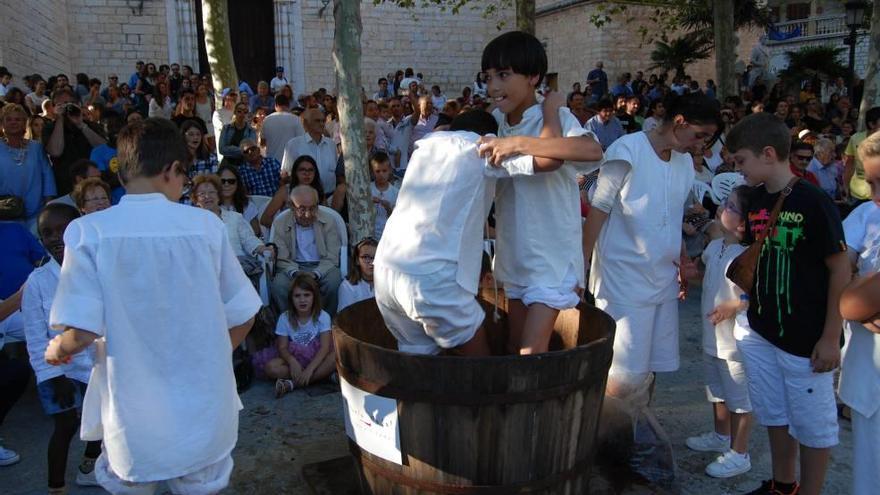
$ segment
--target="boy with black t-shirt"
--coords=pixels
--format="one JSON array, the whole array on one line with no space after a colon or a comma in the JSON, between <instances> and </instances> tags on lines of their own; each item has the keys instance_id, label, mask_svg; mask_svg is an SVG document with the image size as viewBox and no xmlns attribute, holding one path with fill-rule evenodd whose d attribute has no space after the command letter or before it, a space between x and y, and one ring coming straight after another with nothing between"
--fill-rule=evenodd
<instances>
[{"instance_id":1,"label":"boy with black t-shirt","mask_svg":"<svg viewBox=\"0 0 880 495\"><path fill-rule=\"evenodd\" d=\"M774 477L749 494L820 494L823 485L831 448L838 443L838 430L832 371L839 365L842 320L837 308L841 293L851 276L842 226L836 207L823 191L801 179L790 185L794 176L788 165L790 133L782 121L767 112L747 116L729 132L725 144L749 185L756 186L747 213L746 241L753 242L768 225L773 208L780 194L786 194L776 225L762 246L753 288L749 292L748 318L752 331L737 335L737 345L745 361L750 394L758 422L768 428ZM797 483L795 470L799 447L801 486Z\"/></svg>"}]
</instances>

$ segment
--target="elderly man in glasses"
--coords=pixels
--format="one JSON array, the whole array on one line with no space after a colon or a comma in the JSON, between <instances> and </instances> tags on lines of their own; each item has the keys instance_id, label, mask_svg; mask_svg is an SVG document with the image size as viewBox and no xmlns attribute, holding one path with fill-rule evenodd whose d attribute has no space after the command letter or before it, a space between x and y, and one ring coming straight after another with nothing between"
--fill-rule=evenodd
<instances>
[{"instance_id":1,"label":"elderly man in glasses","mask_svg":"<svg viewBox=\"0 0 880 495\"><path fill-rule=\"evenodd\" d=\"M317 190L307 185L298 185L291 190L289 204L292 214L288 215L279 215L272 224L274 242L277 247L277 264L271 290L273 298L282 312L288 309L288 293L291 288L291 282L299 273L306 273L314 277L320 286L322 307L331 315L335 314L337 306L337 294L341 279L339 254L341 242L334 219L327 213L319 210Z\"/></svg>"},{"instance_id":2,"label":"elderly man in glasses","mask_svg":"<svg viewBox=\"0 0 880 495\"><path fill-rule=\"evenodd\" d=\"M248 193L254 195L273 196L277 190L279 183L281 165L275 158L268 156L262 156L261 150L255 141L251 139L243 139L240 144L243 155L243 162L239 168L239 173Z\"/></svg>"}]
</instances>

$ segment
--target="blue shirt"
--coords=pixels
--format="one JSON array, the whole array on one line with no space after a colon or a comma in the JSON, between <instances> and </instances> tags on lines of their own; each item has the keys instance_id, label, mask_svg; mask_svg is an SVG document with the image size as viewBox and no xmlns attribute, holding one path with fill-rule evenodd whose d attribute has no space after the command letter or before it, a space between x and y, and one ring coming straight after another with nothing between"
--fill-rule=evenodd
<instances>
[{"instance_id":1,"label":"blue shirt","mask_svg":"<svg viewBox=\"0 0 880 495\"><path fill-rule=\"evenodd\" d=\"M607 94L608 90L607 74L601 69L596 68L588 73L587 80L598 79L599 81L592 86L592 93L593 99L600 99Z\"/></svg>"},{"instance_id":2,"label":"blue shirt","mask_svg":"<svg viewBox=\"0 0 880 495\"><path fill-rule=\"evenodd\" d=\"M42 206L44 197L55 196L57 191L53 172L42 144L36 141L30 140L25 151L7 146L5 142L0 141L0 194L14 195L23 198L25 207L25 216L30 219L37 214Z\"/></svg>"},{"instance_id":3,"label":"blue shirt","mask_svg":"<svg viewBox=\"0 0 880 495\"><path fill-rule=\"evenodd\" d=\"M620 95L628 96L632 96L633 94L631 89L625 84L618 84L611 90L611 94L615 97L622 96Z\"/></svg>"},{"instance_id":4,"label":"blue shirt","mask_svg":"<svg viewBox=\"0 0 880 495\"><path fill-rule=\"evenodd\" d=\"M612 117L607 123L603 123L600 119L598 114L587 121L584 127L595 134L599 140L604 150L608 148L615 140L626 134L620 122L616 117Z\"/></svg>"},{"instance_id":5,"label":"blue shirt","mask_svg":"<svg viewBox=\"0 0 880 495\"><path fill-rule=\"evenodd\" d=\"M23 226L16 222L0 222L0 269L0 299L6 299L19 290L33 270L37 262L46 256L46 252L34 236Z\"/></svg>"},{"instance_id":6,"label":"blue shirt","mask_svg":"<svg viewBox=\"0 0 880 495\"><path fill-rule=\"evenodd\" d=\"M816 177L819 183L820 188L828 194L832 199L836 198L839 185L842 181L843 169L839 163L831 163L826 166L814 157L809 164L806 170L813 173Z\"/></svg>"},{"instance_id":7,"label":"blue shirt","mask_svg":"<svg viewBox=\"0 0 880 495\"><path fill-rule=\"evenodd\" d=\"M238 168L239 174L249 194L254 195L273 196L279 187L279 182L281 167L280 163L275 159L271 157L264 157L259 171L245 161Z\"/></svg>"}]
</instances>

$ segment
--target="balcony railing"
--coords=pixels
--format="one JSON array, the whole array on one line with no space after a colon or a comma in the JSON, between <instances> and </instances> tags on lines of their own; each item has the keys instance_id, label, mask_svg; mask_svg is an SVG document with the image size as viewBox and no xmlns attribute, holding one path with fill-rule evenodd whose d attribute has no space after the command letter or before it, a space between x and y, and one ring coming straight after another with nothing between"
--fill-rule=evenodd
<instances>
[{"instance_id":1,"label":"balcony railing","mask_svg":"<svg viewBox=\"0 0 880 495\"><path fill-rule=\"evenodd\" d=\"M845 36L849 33L849 29L846 25L844 13L836 15L819 16L773 24L768 30L770 43L791 43L811 39Z\"/></svg>"}]
</instances>

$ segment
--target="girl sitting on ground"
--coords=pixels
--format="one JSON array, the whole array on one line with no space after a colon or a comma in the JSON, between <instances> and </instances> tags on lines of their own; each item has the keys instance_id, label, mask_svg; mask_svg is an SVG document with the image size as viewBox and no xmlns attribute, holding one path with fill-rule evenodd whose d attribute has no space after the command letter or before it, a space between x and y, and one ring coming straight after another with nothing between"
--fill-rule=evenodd
<instances>
[{"instance_id":1,"label":"girl sitting on ground","mask_svg":"<svg viewBox=\"0 0 880 495\"><path fill-rule=\"evenodd\" d=\"M329 377L335 370L333 347L330 333L331 321L329 314L321 310L321 299L319 286L311 273L301 273L294 278L289 295L289 310L282 314L276 326L276 346L264 349L254 354L254 366L257 375L276 380L275 394L278 399L298 387L306 386Z\"/></svg>"},{"instance_id":2,"label":"girl sitting on ground","mask_svg":"<svg viewBox=\"0 0 880 495\"><path fill-rule=\"evenodd\" d=\"M358 302L374 297L373 278L375 252L378 244L374 238L369 237L360 241L354 248L348 276L341 284L338 291L338 306L337 313L347 307Z\"/></svg>"}]
</instances>

